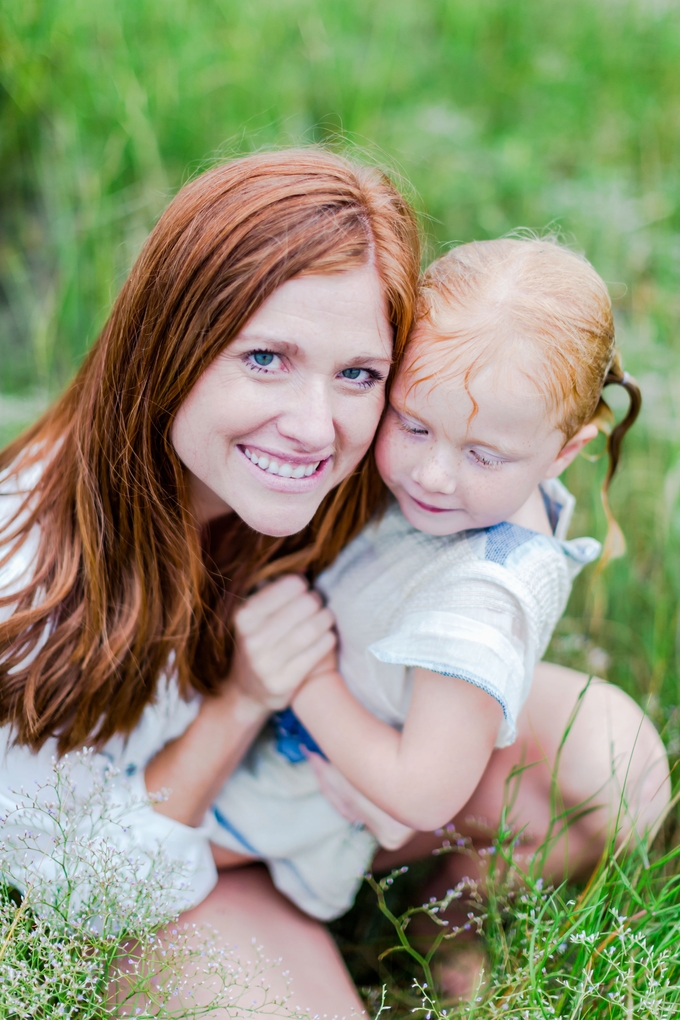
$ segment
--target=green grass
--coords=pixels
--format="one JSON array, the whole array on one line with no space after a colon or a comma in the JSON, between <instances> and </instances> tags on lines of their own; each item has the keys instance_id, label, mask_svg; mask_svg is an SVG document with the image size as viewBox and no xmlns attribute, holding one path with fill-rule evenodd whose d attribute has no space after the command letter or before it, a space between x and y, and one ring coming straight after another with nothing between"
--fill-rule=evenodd
<instances>
[{"instance_id":1,"label":"green grass","mask_svg":"<svg viewBox=\"0 0 680 1020\"><path fill-rule=\"evenodd\" d=\"M641 380L646 403L611 498L628 540L629 553L594 580L592 569L579 581L549 653L558 661L606 674L648 707L675 757L680 754L679 669L680 444L677 425L680 390L680 12L661 0L335 0L3 0L0 45L0 195L4 211L0 250L0 440L10 438L70 376L104 320L113 298L155 217L184 180L223 155L312 140L359 147L403 177L423 217L432 255L449 242L496 236L518 226L555 226L582 247L611 286L626 364ZM580 460L566 479L579 498L576 531L604 537L604 520L597 491L604 465Z\"/></svg>"},{"instance_id":2,"label":"green grass","mask_svg":"<svg viewBox=\"0 0 680 1020\"><path fill-rule=\"evenodd\" d=\"M495 839L488 872L489 895L481 904L474 888L462 883L443 900L394 914L392 882L400 880L397 874L372 884L383 915L392 927L394 951L407 960L400 972L386 966L389 955L382 953L383 990L372 989L374 1006L387 1006L394 1020L414 1015L433 1020L448 1018L488 1020L504 1017L520 1020L551 1020L552 1016L578 1020L669 1020L680 1014L680 965L677 952L680 921L680 885L678 848L650 860L641 849L626 856L609 855L583 890L545 888L537 877L519 880L512 868L511 837ZM465 904L484 935L485 959L472 1000L447 1005L439 1000L429 964L437 942L452 940L453 950L458 934L441 927L432 937L429 952L422 946L415 950L407 927L416 914L429 915L435 933L440 908L445 909L454 898ZM387 1010L375 1012L386 1020Z\"/></svg>"}]
</instances>

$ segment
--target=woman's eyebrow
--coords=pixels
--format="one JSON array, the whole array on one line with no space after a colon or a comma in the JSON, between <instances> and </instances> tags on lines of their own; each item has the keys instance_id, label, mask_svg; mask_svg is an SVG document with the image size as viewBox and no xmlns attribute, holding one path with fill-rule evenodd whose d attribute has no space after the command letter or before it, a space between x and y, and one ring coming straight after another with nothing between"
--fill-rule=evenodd
<instances>
[{"instance_id":1,"label":"woman's eyebrow","mask_svg":"<svg viewBox=\"0 0 680 1020\"><path fill-rule=\"evenodd\" d=\"M275 347L288 353L295 354L299 352L299 346L294 342L272 334L251 333L244 330L235 341L239 341L248 345L261 345L264 347Z\"/></svg>"},{"instance_id":2,"label":"woman's eyebrow","mask_svg":"<svg viewBox=\"0 0 680 1020\"><path fill-rule=\"evenodd\" d=\"M294 356L300 353L300 347L292 341L273 334L259 333L243 331L234 342L248 346L261 346ZM344 367L355 367L363 365L369 362L391 366L393 360L391 356L372 353L360 353L352 357L339 359Z\"/></svg>"},{"instance_id":3,"label":"woman's eyebrow","mask_svg":"<svg viewBox=\"0 0 680 1020\"><path fill-rule=\"evenodd\" d=\"M385 355L381 355L373 353L366 353L364 354L359 354L350 358L342 359L343 364L350 367L360 366L368 362L384 364L390 366L393 361L392 357Z\"/></svg>"}]
</instances>

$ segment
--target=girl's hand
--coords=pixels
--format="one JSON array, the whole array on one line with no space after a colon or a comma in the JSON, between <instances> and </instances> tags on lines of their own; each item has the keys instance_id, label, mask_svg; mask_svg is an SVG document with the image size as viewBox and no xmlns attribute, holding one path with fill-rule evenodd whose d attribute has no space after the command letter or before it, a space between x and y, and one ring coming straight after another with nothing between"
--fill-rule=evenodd
<instances>
[{"instance_id":1,"label":"girl's hand","mask_svg":"<svg viewBox=\"0 0 680 1020\"><path fill-rule=\"evenodd\" d=\"M249 598L234 616L236 647L231 678L248 697L274 711L286 707L298 687L307 676L335 647L334 615L322 606L320 596L310 589L306 581L298 575L288 575L277 580Z\"/></svg>"},{"instance_id":2,"label":"girl's hand","mask_svg":"<svg viewBox=\"0 0 680 1020\"><path fill-rule=\"evenodd\" d=\"M319 755L308 752L308 759L315 773L322 791L340 814L353 823L359 822L365 825L374 836L382 847L388 850L397 850L410 840L416 831L393 818L370 801L351 784L338 769Z\"/></svg>"}]
</instances>

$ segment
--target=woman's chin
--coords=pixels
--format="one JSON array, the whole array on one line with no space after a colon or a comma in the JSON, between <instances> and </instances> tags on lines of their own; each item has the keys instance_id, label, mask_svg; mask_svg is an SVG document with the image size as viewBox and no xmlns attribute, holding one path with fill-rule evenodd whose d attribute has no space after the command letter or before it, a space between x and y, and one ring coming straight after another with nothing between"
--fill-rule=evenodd
<instances>
[{"instance_id":1,"label":"woman's chin","mask_svg":"<svg viewBox=\"0 0 680 1020\"><path fill-rule=\"evenodd\" d=\"M232 501L232 508L253 531L266 536L282 538L296 534L309 524L322 500L323 495L313 500L298 496L290 496L277 499L265 498L255 503L248 501L247 505L238 505L238 501Z\"/></svg>"},{"instance_id":2,"label":"woman's chin","mask_svg":"<svg viewBox=\"0 0 680 1020\"><path fill-rule=\"evenodd\" d=\"M237 479L231 477L227 492L229 506L251 528L258 533L272 537L284 537L294 535L306 527L311 521L326 495L338 484L338 472L335 457L329 457L319 465L318 470L308 477L281 477L267 473L245 461L245 472L239 471Z\"/></svg>"}]
</instances>

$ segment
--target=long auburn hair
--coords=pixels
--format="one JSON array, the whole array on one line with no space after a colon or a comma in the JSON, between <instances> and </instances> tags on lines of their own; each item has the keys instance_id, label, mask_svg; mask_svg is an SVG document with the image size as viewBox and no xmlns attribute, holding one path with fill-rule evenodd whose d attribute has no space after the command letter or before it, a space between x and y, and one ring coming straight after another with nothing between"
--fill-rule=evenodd
<instances>
[{"instance_id":1,"label":"long auburn hair","mask_svg":"<svg viewBox=\"0 0 680 1020\"><path fill-rule=\"evenodd\" d=\"M0 724L12 723L16 741L36 749L56 735L60 753L132 730L168 668L175 672L182 695L216 693L229 672L232 649L230 615L257 578L292 569L319 573L365 524L381 502L383 490L370 453L351 476L326 497L303 532L286 539L258 535L232 514L217 529L199 534L191 513L184 471L169 434L175 413L204 370L276 288L297 275L344 272L372 262L380 276L394 335L395 369L399 364L414 314L419 268L419 233L409 205L384 173L317 148L258 154L224 163L185 185L161 216L121 291L109 319L69 388L35 425L0 453L4 490L26 489L2 536L0 568L33 536L38 542L29 581L0 600L14 611L0 626ZM36 474L38 483L25 485L25 478Z\"/></svg>"}]
</instances>

